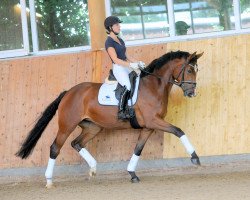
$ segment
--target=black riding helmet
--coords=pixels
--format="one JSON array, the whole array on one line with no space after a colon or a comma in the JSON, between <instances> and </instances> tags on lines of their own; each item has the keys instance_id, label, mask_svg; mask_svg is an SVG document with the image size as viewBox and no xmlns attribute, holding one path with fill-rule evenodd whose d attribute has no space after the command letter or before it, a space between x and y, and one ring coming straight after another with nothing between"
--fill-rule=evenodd
<instances>
[{"instance_id":1,"label":"black riding helmet","mask_svg":"<svg viewBox=\"0 0 250 200\"><path fill-rule=\"evenodd\" d=\"M113 30L110 30L110 26L111 28L114 24L121 23L123 22L117 17L115 16L110 16L106 18L104 22L104 25L105 29L109 32Z\"/></svg>"}]
</instances>

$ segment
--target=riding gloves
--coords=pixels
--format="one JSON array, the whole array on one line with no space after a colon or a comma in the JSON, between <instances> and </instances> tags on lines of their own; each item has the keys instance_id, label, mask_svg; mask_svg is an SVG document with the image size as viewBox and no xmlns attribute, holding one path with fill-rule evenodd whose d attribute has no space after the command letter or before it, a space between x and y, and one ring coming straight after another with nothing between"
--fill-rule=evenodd
<instances>
[{"instance_id":1,"label":"riding gloves","mask_svg":"<svg viewBox=\"0 0 250 200\"><path fill-rule=\"evenodd\" d=\"M134 70L135 70L139 69L139 65L136 61L135 63L130 63L129 66L131 68Z\"/></svg>"},{"instance_id":2,"label":"riding gloves","mask_svg":"<svg viewBox=\"0 0 250 200\"><path fill-rule=\"evenodd\" d=\"M146 64L144 62L140 61L139 60L138 65L139 67L143 69L146 68Z\"/></svg>"}]
</instances>

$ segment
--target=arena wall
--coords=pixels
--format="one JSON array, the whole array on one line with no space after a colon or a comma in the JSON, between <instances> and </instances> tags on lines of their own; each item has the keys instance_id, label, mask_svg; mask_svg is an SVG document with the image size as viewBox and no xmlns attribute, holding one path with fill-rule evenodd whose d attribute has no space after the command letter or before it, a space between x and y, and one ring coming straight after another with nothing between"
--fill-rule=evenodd
<instances>
[{"instance_id":1,"label":"arena wall","mask_svg":"<svg viewBox=\"0 0 250 200\"><path fill-rule=\"evenodd\" d=\"M169 108L166 120L181 128L186 133L201 156L250 153L250 132L249 128L250 116L250 106L247 99L250 98L250 90L248 86L250 82L250 58L250 35L244 35L183 42L177 42L128 47L128 52L136 58L147 63L167 52L176 50L204 52L199 61L199 70L197 82L197 97L190 99L184 97L181 90L174 86L170 98ZM57 115L51 122L43 134L30 158L26 160L21 160L14 155L17 150L36 120L50 102L55 99L61 91L66 90L79 83L85 81L102 82L106 76L111 66L109 58L104 50L95 50L95 51L45 56L33 56L21 58L0 60L0 111L0 168L46 166L49 155L49 148L55 137L57 129ZM105 131L88 144L88 148L98 162L106 162L128 160L132 154L140 130L124 130L122 131ZM156 131L148 141L143 152L142 159L154 159L184 157L188 156L179 140L170 134ZM75 164L83 162L69 144L79 133L81 129L77 128L67 141L58 158L57 164Z\"/></svg>"}]
</instances>

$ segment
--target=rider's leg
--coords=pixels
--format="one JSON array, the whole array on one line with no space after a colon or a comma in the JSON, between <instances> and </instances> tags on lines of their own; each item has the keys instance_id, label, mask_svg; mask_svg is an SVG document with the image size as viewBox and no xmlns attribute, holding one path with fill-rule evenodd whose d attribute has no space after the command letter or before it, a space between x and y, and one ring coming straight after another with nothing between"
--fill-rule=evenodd
<instances>
[{"instance_id":1,"label":"rider's leg","mask_svg":"<svg viewBox=\"0 0 250 200\"><path fill-rule=\"evenodd\" d=\"M130 92L131 86L129 78L129 73L132 71L127 67L125 67L115 64L113 66L113 73L117 80L122 86L126 86L127 90L129 90Z\"/></svg>"},{"instance_id":2,"label":"rider's leg","mask_svg":"<svg viewBox=\"0 0 250 200\"><path fill-rule=\"evenodd\" d=\"M121 94L120 100L118 106L118 119L124 119L129 118L129 114L128 116L129 113L125 110L127 109L128 100L130 93L129 89L128 91L125 85Z\"/></svg>"},{"instance_id":3,"label":"rider's leg","mask_svg":"<svg viewBox=\"0 0 250 200\"><path fill-rule=\"evenodd\" d=\"M124 89L121 94L121 96L118 107L118 118L121 119L129 118L128 113L126 110L129 96L130 92L131 86L129 78L129 74L131 71L129 68L114 64L113 67L113 71L114 75L119 83L124 87Z\"/></svg>"}]
</instances>

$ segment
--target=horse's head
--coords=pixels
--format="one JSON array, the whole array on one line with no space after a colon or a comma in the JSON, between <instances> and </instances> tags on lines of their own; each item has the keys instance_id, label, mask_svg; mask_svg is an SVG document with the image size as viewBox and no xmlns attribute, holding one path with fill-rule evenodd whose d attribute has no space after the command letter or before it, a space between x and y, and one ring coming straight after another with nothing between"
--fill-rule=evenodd
<instances>
[{"instance_id":1,"label":"horse's head","mask_svg":"<svg viewBox=\"0 0 250 200\"><path fill-rule=\"evenodd\" d=\"M195 91L196 87L196 77L198 70L197 60L204 54L202 53L197 55L195 51L194 53L188 56L187 59L185 59L181 66L176 66L173 72L173 79L174 79L173 83L181 87L184 93L184 96L191 97L197 96L196 95Z\"/></svg>"}]
</instances>

